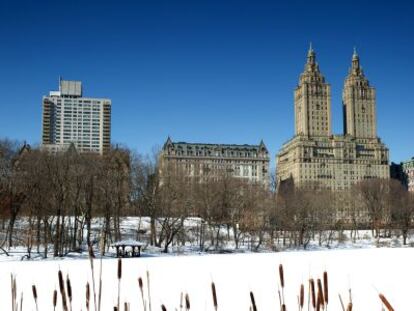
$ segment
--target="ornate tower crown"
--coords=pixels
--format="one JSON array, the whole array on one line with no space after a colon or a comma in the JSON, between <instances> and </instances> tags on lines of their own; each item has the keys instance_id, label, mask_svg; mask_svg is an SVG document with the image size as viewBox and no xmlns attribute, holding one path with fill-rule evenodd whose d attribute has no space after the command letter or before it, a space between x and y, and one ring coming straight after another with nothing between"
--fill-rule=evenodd
<instances>
[{"instance_id":1,"label":"ornate tower crown","mask_svg":"<svg viewBox=\"0 0 414 311\"><path fill-rule=\"evenodd\" d=\"M320 72L319 66L317 62L316 61L316 54L312 47L312 43L310 43L310 46L307 55L307 61L304 68L304 72L300 75L300 84L306 82L310 83L315 82L325 83L325 79L321 73Z\"/></svg>"},{"instance_id":2,"label":"ornate tower crown","mask_svg":"<svg viewBox=\"0 0 414 311\"><path fill-rule=\"evenodd\" d=\"M367 86L370 85L368 81L365 77L362 67L360 65L360 60L355 47L354 48L352 58L352 62L350 70L349 68L349 73L346 79L347 80L348 80L352 83L358 82Z\"/></svg>"},{"instance_id":3,"label":"ornate tower crown","mask_svg":"<svg viewBox=\"0 0 414 311\"><path fill-rule=\"evenodd\" d=\"M347 76L345 80L343 92L344 129L344 133L352 136L356 138L376 138L376 110L375 89L371 87L368 80L365 76L361 66L360 65L360 60L355 48L354 49L352 59L352 63Z\"/></svg>"}]
</instances>

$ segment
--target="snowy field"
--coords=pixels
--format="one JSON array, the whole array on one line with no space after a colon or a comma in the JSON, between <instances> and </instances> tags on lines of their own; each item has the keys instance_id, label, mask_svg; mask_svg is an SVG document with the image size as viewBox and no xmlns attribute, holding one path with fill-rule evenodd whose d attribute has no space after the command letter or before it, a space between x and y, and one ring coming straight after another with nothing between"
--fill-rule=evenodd
<instances>
[{"instance_id":1,"label":"snowy field","mask_svg":"<svg viewBox=\"0 0 414 311\"><path fill-rule=\"evenodd\" d=\"M143 310L138 283L138 277L143 277L145 296L147 296L146 271L150 272L150 283L152 302L152 310L161 310L162 303L170 310L180 310L180 292L189 293L192 310L214 310L211 291L211 281L215 282L218 299L218 310L226 310L230 311L249 310L250 302L249 291L254 293L258 310L279 310L278 287L278 265L283 264L285 275L285 297L288 310L298 310L297 297L301 282L307 284L308 277L321 278L324 270L329 272L329 310L341 310L338 293L348 302L348 289L352 288L353 310L382 310L377 290L384 293L396 310L413 310L413 303L411 299L414 276L414 248L371 248L366 249L315 251L303 251L255 254L208 255L153 257L124 259L121 286L121 300L130 302L131 310ZM85 286L87 281L91 282L91 273L88 259L74 259L25 262L0 262L0 291L2 295L1 310L11 310L10 273L17 274L17 297L24 293L23 310L36 310L32 294L32 283L37 285L39 310L52 310L52 291L59 288L57 275L59 267L65 276L70 275L73 291L73 310L85 310ZM112 310L117 301L117 259L103 259L103 291L102 310ZM98 277L99 260L95 260L96 277ZM62 310L59 296L57 310Z\"/></svg>"}]
</instances>

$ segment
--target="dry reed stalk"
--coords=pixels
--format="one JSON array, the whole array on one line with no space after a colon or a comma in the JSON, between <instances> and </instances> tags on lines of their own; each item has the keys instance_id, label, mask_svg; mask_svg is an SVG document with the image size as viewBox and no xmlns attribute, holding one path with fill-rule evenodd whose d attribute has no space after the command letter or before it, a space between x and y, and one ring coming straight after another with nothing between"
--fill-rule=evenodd
<instances>
[{"instance_id":1,"label":"dry reed stalk","mask_svg":"<svg viewBox=\"0 0 414 311\"><path fill-rule=\"evenodd\" d=\"M147 271L147 287L148 297L148 301L149 311L152 311L151 302L150 284L150 275L148 269Z\"/></svg>"},{"instance_id":2,"label":"dry reed stalk","mask_svg":"<svg viewBox=\"0 0 414 311\"><path fill-rule=\"evenodd\" d=\"M36 310L38 311L38 303L37 298L38 298L37 294L37 290L35 285L32 285L32 289L33 297L35 302Z\"/></svg>"},{"instance_id":3,"label":"dry reed stalk","mask_svg":"<svg viewBox=\"0 0 414 311\"><path fill-rule=\"evenodd\" d=\"M99 276L99 280L98 297L98 311L102 310L101 309L101 305L102 289L102 252L101 254L100 261Z\"/></svg>"},{"instance_id":4,"label":"dry reed stalk","mask_svg":"<svg viewBox=\"0 0 414 311\"><path fill-rule=\"evenodd\" d=\"M87 282L86 285L86 310L89 311L90 309L90 289L89 282Z\"/></svg>"},{"instance_id":5,"label":"dry reed stalk","mask_svg":"<svg viewBox=\"0 0 414 311\"><path fill-rule=\"evenodd\" d=\"M93 294L94 302L94 307L95 311L97 311L97 307L96 290L95 282L94 267L94 259L95 257L92 246L90 243L88 246L88 252L90 264L92 279Z\"/></svg>"},{"instance_id":6,"label":"dry reed stalk","mask_svg":"<svg viewBox=\"0 0 414 311\"><path fill-rule=\"evenodd\" d=\"M57 291L56 288L53 292L53 301L52 299L53 305L53 310L56 310L57 300Z\"/></svg>"},{"instance_id":7,"label":"dry reed stalk","mask_svg":"<svg viewBox=\"0 0 414 311\"><path fill-rule=\"evenodd\" d=\"M253 292L250 292L250 296L252 308L253 311L257 311L257 309L254 296Z\"/></svg>"},{"instance_id":8,"label":"dry reed stalk","mask_svg":"<svg viewBox=\"0 0 414 311\"><path fill-rule=\"evenodd\" d=\"M300 310L302 310L304 305L304 286L302 283L300 287L299 302Z\"/></svg>"},{"instance_id":9,"label":"dry reed stalk","mask_svg":"<svg viewBox=\"0 0 414 311\"><path fill-rule=\"evenodd\" d=\"M145 301L144 296L143 281L141 277L139 277L138 280L139 287L140 289L141 297L143 305L143 310L146 311L146 305Z\"/></svg>"},{"instance_id":10,"label":"dry reed stalk","mask_svg":"<svg viewBox=\"0 0 414 311\"><path fill-rule=\"evenodd\" d=\"M68 311L67 302L66 292L65 289L63 277L61 270L58 271L59 287L62 299L62 306L64 311Z\"/></svg>"},{"instance_id":11,"label":"dry reed stalk","mask_svg":"<svg viewBox=\"0 0 414 311\"><path fill-rule=\"evenodd\" d=\"M279 275L280 283L282 290L282 305L283 305L285 301L284 292L284 286L285 284L284 279L284 275L283 266L281 263L279 266Z\"/></svg>"},{"instance_id":12,"label":"dry reed stalk","mask_svg":"<svg viewBox=\"0 0 414 311\"><path fill-rule=\"evenodd\" d=\"M182 311L183 307L183 292L181 292L180 295L180 311Z\"/></svg>"},{"instance_id":13,"label":"dry reed stalk","mask_svg":"<svg viewBox=\"0 0 414 311\"><path fill-rule=\"evenodd\" d=\"M321 307L323 308L324 306L324 300L322 284L321 280L318 277L317 281L318 293L318 300L320 300Z\"/></svg>"},{"instance_id":14,"label":"dry reed stalk","mask_svg":"<svg viewBox=\"0 0 414 311\"><path fill-rule=\"evenodd\" d=\"M344 304L342 298L340 294L338 294L340 302L342 309L342 311L346 311L345 310Z\"/></svg>"},{"instance_id":15,"label":"dry reed stalk","mask_svg":"<svg viewBox=\"0 0 414 311\"><path fill-rule=\"evenodd\" d=\"M16 278L12 273L11 275L11 285L12 303L12 311L17 311L17 299L16 301L17 293Z\"/></svg>"},{"instance_id":16,"label":"dry reed stalk","mask_svg":"<svg viewBox=\"0 0 414 311\"><path fill-rule=\"evenodd\" d=\"M118 260L117 272L118 284L118 294L117 307L119 311L120 309L120 294L121 288L122 270L122 261L120 257Z\"/></svg>"},{"instance_id":17,"label":"dry reed stalk","mask_svg":"<svg viewBox=\"0 0 414 311\"><path fill-rule=\"evenodd\" d=\"M185 301L186 311L190 310L190 301L188 293L186 293L185 297Z\"/></svg>"},{"instance_id":18,"label":"dry reed stalk","mask_svg":"<svg viewBox=\"0 0 414 311\"><path fill-rule=\"evenodd\" d=\"M282 305L282 301L281 294L279 286L278 287L278 293L279 301L280 309Z\"/></svg>"},{"instance_id":19,"label":"dry reed stalk","mask_svg":"<svg viewBox=\"0 0 414 311\"><path fill-rule=\"evenodd\" d=\"M384 295L380 293L379 296L380 299L387 309L389 311L394 311L394 309Z\"/></svg>"},{"instance_id":20,"label":"dry reed stalk","mask_svg":"<svg viewBox=\"0 0 414 311\"><path fill-rule=\"evenodd\" d=\"M167 311L166 307L162 304L161 307L162 311Z\"/></svg>"},{"instance_id":21,"label":"dry reed stalk","mask_svg":"<svg viewBox=\"0 0 414 311\"><path fill-rule=\"evenodd\" d=\"M328 305L328 276L327 271L324 271L323 276L323 287L324 291L323 292L324 296L325 304Z\"/></svg>"},{"instance_id":22,"label":"dry reed stalk","mask_svg":"<svg viewBox=\"0 0 414 311\"><path fill-rule=\"evenodd\" d=\"M217 296L216 291L215 284L213 281L211 284L212 291L212 295L213 299L214 309L217 311L218 309Z\"/></svg>"},{"instance_id":23,"label":"dry reed stalk","mask_svg":"<svg viewBox=\"0 0 414 311\"><path fill-rule=\"evenodd\" d=\"M317 308L316 307L316 299L315 290L315 286L313 278L312 277L309 281L310 286L311 300L313 309Z\"/></svg>"},{"instance_id":24,"label":"dry reed stalk","mask_svg":"<svg viewBox=\"0 0 414 311\"><path fill-rule=\"evenodd\" d=\"M72 291L70 279L68 274L66 280L66 285L67 291L69 302L69 307L71 311L72 311Z\"/></svg>"},{"instance_id":25,"label":"dry reed stalk","mask_svg":"<svg viewBox=\"0 0 414 311\"><path fill-rule=\"evenodd\" d=\"M20 311L22 311L23 307L23 292L21 293L20 306Z\"/></svg>"}]
</instances>

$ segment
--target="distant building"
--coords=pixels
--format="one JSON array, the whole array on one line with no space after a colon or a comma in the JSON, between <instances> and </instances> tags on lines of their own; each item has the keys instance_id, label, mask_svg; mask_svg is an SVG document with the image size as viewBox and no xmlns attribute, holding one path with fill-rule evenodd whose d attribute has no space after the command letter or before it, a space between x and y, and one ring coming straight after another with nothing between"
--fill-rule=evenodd
<instances>
[{"instance_id":1,"label":"distant building","mask_svg":"<svg viewBox=\"0 0 414 311\"><path fill-rule=\"evenodd\" d=\"M73 81L59 80L59 91L51 91L49 95L43 97L42 139L42 148L52 152L65 151L72 145L80 152L90 152L102 154L106 153L110 147L111 123L111 99L99 98L82 97L82 83L79 81Z\"/></svg>"},{"instance_id":2,"label":"distant building","mask_svg":"<svg viewBox=\"0 0 414 311\"><path fill-rule=\"evenodd\" d=\"M406 176L404 172L402 167L402 163L399 164L397 163L392 162L390 166L390 176L391 178L399 181L402 185L407 186L406 183Z\"/></svg>"},{"instance_id":3,"label":"distant building","mask_svg":"<svg viewBox=\"0 0 414 311\"><path fill-rule=\"evenodd\" d=\"M252 182L260 183L267 186L269 183L269 153L263 141L256 145L216 144L173 142L169 136L162 149L160 156L160 166L162 170L166 165L173 164L175 167L180 166L184 169L185 174L190 177L201 178L204 176L213 176L225 172L231 174L233 177L243 179Z\"/></svg>"},{"instance_id":4,"label":"distant building","mask_svg":"<svg viewBox=\"0 0 414 311\"><path fill-rule=\"evenodd\" d=\"M410 160L406 161L402 163L402 169L404 173L406 179L406 183L407 187L410 192L414 192L414 157Z\"/></svg>"},{"instance_id":5,"label":"distant building","mask_svg":"<svg viewBox=\"0 0 414 311\"><path fill-rule=\"evenodd\" d=\"M322 188L338 191L349 189L352 185L361 181L372 178L383 178L388 179L390 175L389 166L389 150L376 134L376 105L375 90L369 83L360 65L359 57L355 51L352 57L352 63L348 75L345 80L343 91L344 135L331 135L331 91L329 85L320 71L315 52L311 47L308 53L304 71L300 76L299 82L294 94L295 120L295 136L289 141L283 145L276 157L276 175L279 186L286 181L293 181L295 186L317 185Z\"/></svg>"}]
</instances>

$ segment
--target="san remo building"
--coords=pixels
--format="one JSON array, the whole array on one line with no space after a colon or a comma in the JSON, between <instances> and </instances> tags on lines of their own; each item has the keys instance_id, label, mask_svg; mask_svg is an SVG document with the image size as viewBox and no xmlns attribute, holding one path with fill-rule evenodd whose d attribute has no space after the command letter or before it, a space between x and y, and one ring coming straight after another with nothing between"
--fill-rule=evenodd
<instances>
[{"instance_id":1,"label":"san remo building","mask_svg":"<svg viewBox=\"0 0 414 311\"><path fill-rule=\"evenodd\" d=\"M389 150L377 135L376 112L376 99L375 88L371 86L363 71L356 50L353 54L351 67L345 81L343 91L343 109L344 135L331 134L331 88L320 71L314 50L310 46L304 71L300 76L299 83L294 92L295 128L295 136L283 145L276 157L276 175L279 186L288 180L292 180L296 186L317 185L323 188L337 191L349 189L352 184L371 178L389 178Z\"/></svg>"}]
</instances>

